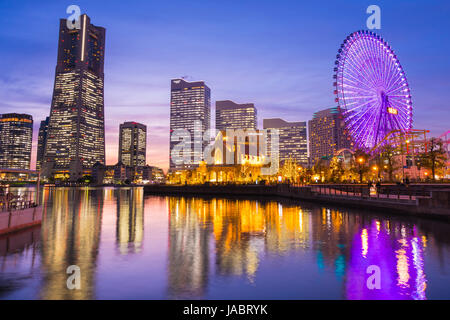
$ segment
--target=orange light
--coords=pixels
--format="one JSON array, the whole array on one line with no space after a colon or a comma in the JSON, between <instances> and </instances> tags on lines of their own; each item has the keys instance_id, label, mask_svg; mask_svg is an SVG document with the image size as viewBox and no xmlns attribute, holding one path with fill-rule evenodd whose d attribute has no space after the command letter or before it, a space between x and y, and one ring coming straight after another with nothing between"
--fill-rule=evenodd
<instances>
[{"instance_id":1,"label":"orange light","mask_svg":"<svg viewBox=\"0 0 450 320\"><path fill-rule=\"evenodd\" d=\"M394 108L390 107L387 108L388 113L396 115L398 114L398 110Z\"/></svg>"}]
</instances>

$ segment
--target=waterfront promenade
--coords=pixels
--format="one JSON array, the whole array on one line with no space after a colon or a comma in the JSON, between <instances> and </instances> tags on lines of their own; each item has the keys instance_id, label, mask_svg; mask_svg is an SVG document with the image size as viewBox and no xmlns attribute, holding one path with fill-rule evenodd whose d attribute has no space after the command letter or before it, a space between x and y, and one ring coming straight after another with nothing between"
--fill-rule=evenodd
<instances>
[{"instance_id":1,"label":"waterfront promenade","mask_svg":"<svg viewBox=\"0 0 450 320\"><path fill-rule=\"evenodd\" d=\"M367 186L361 185L314 185L302 186L282 184L276 185L231 185L153 185L144 187L144 193L149 194L161 194L195 196L206 196L225 197L229 196L236 197L248 196L265 197L282 197L296 200L326 203L355 208L376 210L385 212L438 219L450 222L450 185L412 185L408 187L394 186L381 186L378 193Z\"/></svg>"}]
</instances>

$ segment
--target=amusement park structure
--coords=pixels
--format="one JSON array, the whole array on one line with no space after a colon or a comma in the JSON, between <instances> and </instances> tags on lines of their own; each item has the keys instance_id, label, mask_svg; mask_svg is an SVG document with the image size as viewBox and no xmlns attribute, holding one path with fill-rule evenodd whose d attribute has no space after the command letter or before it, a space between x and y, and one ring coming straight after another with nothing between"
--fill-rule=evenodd
<instances>
[{"instance_id":1,"label":"amusement park structure","mask_svg":"<svg viewBox=\"0 0 450 320\"><path fill-rule=\"evenodd\" d=\"M396 55L387 42L378 35L370 31L358 31L349 35L341 45L336 58L334 72L334 83L336 99L345 121L345 125L353 139L356 148L366 151L371 151L374 147L386 144L386 136L409 132L412 128L412 104L410 91L405 73Z\"/></svg>"},{"instance_id":2,"label":"amusement park structure","mask_svg":"<svg viewBox=\"0 0 450 320\"><path fill-rule=\"evenodd\" d=\"M405 73L394 51L382 37L371 31L364 30L351 33L342 43L337 53L334 70L334 88L335 100L344 119L346 128L354 143L355 149L361 150L369 155L368 161L376 160L385 147L389 146L397 164L401 171L402 178L411 177L422 179L418 154L428 151L430 141L427 137L429 130L412 129L412 102L411 93ZM443 143L447 157L446 169L443 176L448 176L450 160L449 138L450 130L437 138ZM354 150L346 149L341 149L335 152L334 156L339 156L345 163L354 155Z\"/></svg>"}]
</instances>

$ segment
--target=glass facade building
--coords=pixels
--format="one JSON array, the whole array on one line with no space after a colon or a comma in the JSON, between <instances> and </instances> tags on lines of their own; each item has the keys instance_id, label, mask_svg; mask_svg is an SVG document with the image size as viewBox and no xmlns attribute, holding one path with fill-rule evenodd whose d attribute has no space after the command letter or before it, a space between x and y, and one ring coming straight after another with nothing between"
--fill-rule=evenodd
<instances>
[{"instance_id":1,"label":"glass facade building","mask_svg":"<svg viewBox=\"0 0 450 320\"><path fill-rule=\"evenodd\" d=\"M243 104L237 104L232 101L228 100L222 101L216 101L216 130L223 131L229 129L257 129L257 111L253 103Z\"/></svg>"},{"instance_id":2,"label":"glass facade building","mask_svg":"<svg viewBox=\"0 0 450 320\"><path fill-rule=\"evenodd\" d=\"M104 103L104 63L105 41L105 29L91 24L88 15L80 15L80 29L68 29L64 18L60 20L58 55L47 140L42 168L45 177L52 176L56 178L69 178L73 181L87 173L96 162L105 163Z\"/></svg>"},{"instance_id":3,"label":"glass facade building","mask_svg":"<svg viewBox=\"0 0 450 320\"><path fill-rule=\"evenodd\" d=\"M312 120L309 121L309 144L311 165L316 164L320 159L332 157L338 150L346 148L351 149L353 145L351 138L346 129L344 120L339 108L337 107L333 107L314 113Z\"/></svg>"},{"instance_id":4,"label":"glass facade building","mask_svg":"<svg viewBox=\"0 0 450 320\"><path fill-rule=\"evenodd\" d=\"M33 119L31 115L25 114L10 113L8 114L4 114L0 116L0 168L23 169L29 170L30 166L32 142L33 126Z\"/></svg>"},{"instance_id":5,"label":"glass facade building","mask_svg":"<svg viewBox=\"0 0 450 320\"><path fill-rule=\"evenodd\" d=\"M147 133L147 128L145 125L135 122L127 122L120 124L119 141L119 161L123 163L125 166L136 167L141 167L146 165L146 155Z\"/></svg>"},{"instance_id":6,"label":"glass facade building","mask_svg":"<svg viewBox=\"0 0 450 320\"><path fill-rule=\"evenodd\" d=\"M210 88L206 86L204 81L189 82L182 79L172 79L171 84L170 126L170 169L188 168L198 166L199 162L203 159L203 150L210 143L209 138L203 139L205 132L210 129L211 107ZM183 144L183 150L184 158L182 162L177 163L172 154L175 147L180 144ZM178 139L180 132L187 130L188 134L182 139Z\"/></svg>"},{"instance_id":7,"label":"glass facade building","mask_svg":"<svg viewBox=\"0 0 450 320\"><path fill-rule=\"evenodd\" d=\"M36 160L36 170L40 171L44 155L45 147L47 139L49 121L49 117L46 117L46 119L42 121L41 121L39 130L38 139L37 151Z\"/></svg>"},{"instance_id":8,"label":"glass facade building","mask_svg":"<svg viewBox=\"0 0 450 320\"><path fill-rule=\"evenodd\" d=\"M288 122L278 118L271 119L263 119L263 127L268 133L272 130L277 129L279 136L279 151L278 155L279 163L284 163L285 160L290 159L295 160L299 165L306 166L308 165L307 133L306 122ZM271 149L270 134L268 134L268 154L271 155Z\"/></svg>"}]
</instances>

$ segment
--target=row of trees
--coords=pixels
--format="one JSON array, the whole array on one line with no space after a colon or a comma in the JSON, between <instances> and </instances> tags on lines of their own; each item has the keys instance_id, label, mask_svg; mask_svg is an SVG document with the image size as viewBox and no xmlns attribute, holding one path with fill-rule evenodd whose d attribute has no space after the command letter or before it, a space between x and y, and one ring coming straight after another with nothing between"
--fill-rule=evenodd
<instances>
[{"instance_id":1,"label":"row of trees","mask_svg":"<svg viewBox=\"0 0 450 320\"><path fill-rule=\"evenodd\" d=\"M352 156L348 161L343 161L343 158L334 157L330 159L321 159L311 168L304 168L296 164L294 160L287 160L280 169L280 175L287 180L304 183L315 182L361 182L371 180L380 180L383 176L385 181L394 182L396 179L396 173L400 172L403 168L405 157L398 149L390 145L385 145L376 156L371 156L362 150L356 150ZM415 155L414 162L418 170L424 169L431 171L430 179L434 181L436 176L436 172L445 168L446 162L446 153L442 141L433 137L429 142L426 149ZM400 175L405 178L404 174Z\"/></svg>"}]
</instances>

